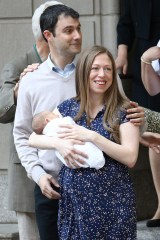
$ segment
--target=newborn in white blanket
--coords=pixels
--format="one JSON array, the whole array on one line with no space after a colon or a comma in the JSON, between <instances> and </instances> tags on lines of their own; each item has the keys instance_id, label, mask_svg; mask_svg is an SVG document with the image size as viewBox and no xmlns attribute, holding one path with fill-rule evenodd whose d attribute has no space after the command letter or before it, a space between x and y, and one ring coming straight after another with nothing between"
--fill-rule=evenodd
<instances>
[{"instance_id":1,"label":"newborn in white blanket","mask_svg":"<svg viewBox=\"0 0 160 240\"><path fill-rule=\"evenodd\" d=\"M59 117L52 112L48 112L48 116L47 117L47 112L41 112L35 116L35 119L33 119L34 123L32 125L34 132L39 133L37 134L41 133L48 136L56 136L57 132L63 132L63 128L59 127L59 125L64 124L76 124L72 118L70 117ZM81 167L86 168L90 167L91 168L99 169L103 167L105 163L105 159L102 152L97 146L90 142L85 142L85 144L83 145L79 145L75 144L74 147L79 150L87 154L88 158L83 160L85 160L85 164L80 164L78 161L77 164ZM67 165L64 159L61 155L56 149L55 151L55 155L56 153L57 158L61 160L63 164ZM42 115L40 119L38 119L38 115ZM48 121L45 120L48 119Z\"/></svg>"}]
</instances>

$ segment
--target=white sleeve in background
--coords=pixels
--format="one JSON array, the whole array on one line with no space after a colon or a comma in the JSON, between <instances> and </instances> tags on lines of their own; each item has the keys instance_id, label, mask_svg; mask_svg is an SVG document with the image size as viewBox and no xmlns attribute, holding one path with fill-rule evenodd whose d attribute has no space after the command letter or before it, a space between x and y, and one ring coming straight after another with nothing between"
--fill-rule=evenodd
<instances>
[{"instance_id":1,"label":"white sleeve in background","mask_svg":"<svg viewBox=\"0 0 160 240\"><path fill-rule=\"evenodd\" d=\"M156 73L160 76L160 59L159 59L152 61L152 66ZM159 48L160 46L160 39L157 45Z\"/></svg>"},{"instance_id":2,"label":"white sleeve in background","mask_svg":"<svg viewBox=\"0 0 160 240\"><path fill-rule=\"evenodd\" d=\"M88 160L84 159L87 162L84 164L77 163L80 167L87 168L89 168L88 167L97 169L97 170L103 167L105 163L105 159L102 152L97 146L90 142L87 142L83 145L74 145L75 148L81 151L86 153L88 156ZM56 133L59 132L63 132L63 129L58 126L61 124L75 124L75 123L72 118L68 117L63 117L65 118L59 118L51 120L46 126L43 131L43 134L50 136L56 136ZM56 155L62 162L64 164L67 166L65 160L57 150L55 150ZM82 157L81 158L83 159ZM73 167L74 169L74 166Z\"/></svg>"}]
</instances>

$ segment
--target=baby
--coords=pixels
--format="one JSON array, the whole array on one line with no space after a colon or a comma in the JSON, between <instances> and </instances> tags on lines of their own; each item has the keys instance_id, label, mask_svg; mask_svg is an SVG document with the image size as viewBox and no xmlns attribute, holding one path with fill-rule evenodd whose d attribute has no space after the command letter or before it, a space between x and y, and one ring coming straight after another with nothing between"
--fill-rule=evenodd
<instances>
[{"instance_id":1,"label":"baby","mask_svg":"<svg viewBox=\"0 0 160 240\"><path fill-rule=\"evenodd\" d=\"M63 132L63 129L58 126L61 124L76 124L72 118L70 117L65 117L63 118L50 111L44 111L35 115L32 122L32 127L34 132L38 134L43 134L49 136L56 136L57 132ZM75 144L74 147L79 150L85 152L88 156L88 158L83 160L85 160L85 164L81 164L77 162L77 164L81 167L88 168L88 167L97 169L97 170L103 167L105 163L105 159L102 152L97 146L90 142L86 142L84 143L86 144L82 145ZM61 160L63 164L67 165L64 159L61 155L56 149L55 151L55 155L56 153L57 158ZM74 165L73 168L75 168Z\"/></svg>"}]
</instances>

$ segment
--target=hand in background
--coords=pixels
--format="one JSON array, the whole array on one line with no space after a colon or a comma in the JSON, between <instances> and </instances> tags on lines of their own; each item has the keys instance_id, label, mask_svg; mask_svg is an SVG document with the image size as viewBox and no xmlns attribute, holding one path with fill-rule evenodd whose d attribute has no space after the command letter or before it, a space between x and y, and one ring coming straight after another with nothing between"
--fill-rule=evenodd
<instances>
[{"instance_id":1,"label":"hand in background","mask_svg":"<svg viewBox=\"0 0 160 240\"><path fill-rule=\"evenodd\" d=\"M127 51L128 47L126 45L122 44L123 45L119 45L118 48L118 55L115 61L116 67L118 70L122 70L120 71L125 75L126 75L128 66L128 55Z\"/></svg>"},{"instance_id":2,"label":"hand in background","mask_svg":"<svg viewBox=\"0 0 160 240\"><path fill-rule=\"evenodd\" d=\"M20 79L24 76L29 72L33 72L34 70L38 69L38 68L40 64L38 63L34 63L32 64L27 66L20 75Z\"/></svg>"},{"instance_id":3,"label":"hand in background","mask_svg":"<svg viewBox=\"0 0 160 240\"><path fill-rule=\"evenodd\" d=\"M156 153L160 153L160 134L156 133L149 132L145 132L140 138L140 143L145 146L148 147L152 148Z\"/></svg>"}]
</instances>

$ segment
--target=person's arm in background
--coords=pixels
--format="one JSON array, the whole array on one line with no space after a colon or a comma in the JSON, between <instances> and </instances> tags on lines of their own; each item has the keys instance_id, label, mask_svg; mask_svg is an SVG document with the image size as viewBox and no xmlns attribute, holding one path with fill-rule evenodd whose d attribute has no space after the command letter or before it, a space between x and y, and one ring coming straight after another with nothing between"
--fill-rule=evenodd
<instances>
[{"instance_id":1,"label":"person's arm in background","mask_svg":"<svg viewBox=\"0 0 160 240\"><path fill-rule=\"evenodd\" d=\"M20 74L23 70L23 66L21 69L22 64L20 63L23 61L19 60L21 61L16 61L16 64L14 61L8 64L6 64L2 71L1 76L2 85L0 89L0 123L8 123L14 121L14 117L15 115L17 98L18 84L17 84L19 80Z\"/></svg>"},{"instance_id":2,"label":"person's arm in background","mask_svg":"<svg viewBox=\"0 0 160 240\"><path fill-rule=\"evenodd\" d=\"M156 153L160 153L160 119L160 113L158 112L153 111L149 109L145 108L145 112L146 120L148 124L147 129L141 134L140 139L140 143L145 146L153 149Z\"/></svg>"},{"instance_id":3,"label":"person's arm in background","mask_svg":"<svg viewBox=\"0 0 160 240\"><path fill-rule=\"evenodd\" d=\"M146 120L148 124L148 126L146 130L148 132L152 132L159 133L160 135L160 113L158 112L153 111L149 109L145 108L145 112Z\"/></svg>"},{"instance_id":4,"label":"person's arm in background","mask_svg":"<svg viewBox=\"0 0 160 240\"><path fill-rule=\"evenodd\" d=\"M151 132L144 132L140 137L140 143L145 146L151 148L157 153L159 154L160 152L160 134Z\"/></svg>"},{"instance_id":5,"label":"person's arm in background","mask_svg":"<svg viewBox=\"0 0 160 240\"><path fill-rule=\"evenodd\" d=\"M119 21L117 25L117 41L118 51L116 61L115 59L117 69L119 69L121 70L123 74L125 74L127 73L128 63L128 52L132 47L132 46L134 39L134 28L131 17L130 10L130 5L128 0L124 0L124 5L123 3L124 8L121 14Z\"/></svg>"},{"instance_id":6,"label":"person's arm in background","mask_svg":"<svg viewBox=\"0 0 160 240\"><path fill-rule=\"evenodd\" d=\"M126 75L128 67L128 46L124 44L120 44L119 46L118 44L118 51L116 61L115 59L116 67L117 69L121 70L121 72L125 75Z\"/></svg>"},{"instance_id":7,"label":"person's arm in background","mask_svg":"<svg viewBox=\"0 0 160 240\"><path fill-rule=\"evenodd\" d=\"M149 94L152 96L156 95L156 94L160 93L160 77L155 71L152 65L152 61L159 59L160 59L160 47L157 46L149 48L147 51L146 50L143 54L141 58L141 75L144 86Z\"/></svg>"},{"instance_id":8,"label":"person's arm in background","mask_svg":"<svg viewBox=\"0 0 160 240\"><path fill-rule=\"evenodd\" d=\"M15 59L5 65L1 73L0 82L1 82L0 93L0 123L6 123L13 122L14 120L16 108L18 91L19 83L20 78L28 72L35 71L33 70L37 68L39 64L40 63L32 64L38 61L37 56L34 51L33 49L32 49L22 56ZM29 66L27 65L30 64Z\"/></svg>"}]
</instances>

